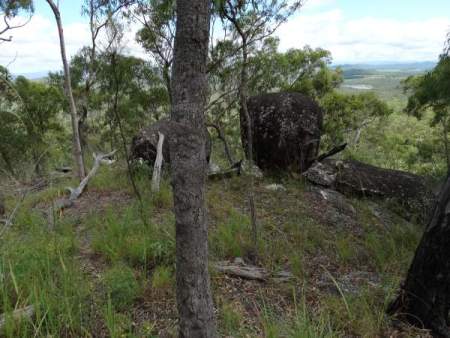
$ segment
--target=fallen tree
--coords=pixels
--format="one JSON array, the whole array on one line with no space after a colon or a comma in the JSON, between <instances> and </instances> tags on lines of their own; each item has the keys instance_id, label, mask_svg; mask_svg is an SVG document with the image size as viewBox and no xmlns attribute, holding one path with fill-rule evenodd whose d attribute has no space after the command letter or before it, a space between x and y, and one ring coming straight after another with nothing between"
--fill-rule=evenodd
<instances>
[{"instance_id":1,"label":"fallen tree","mask_svg":"<svg viewBox=\"0 0 450 338\"><path fill-rule=\"evenodd\" d=\"M279 271L275 273L271 273L264 268L253 265L246 264L241 258L236 257L233 262L227 261L220 261L212 264L212 268L221 273L228 275L232 277L240 278L250 280L255 280L263 282L266 281L271 280L275 282L286 282L292 279L293 275L288 271Z\"/></svg>"},{"instance_id":2,"label":"fallen tree","mask_svg":"<svg viewBox=\"0 0 450 338\"><path fill-rule=\"evenodd\" d=\"M47 213L49 220L49 224L53 227L55 223L55 215L62 210L72 207L74 203L74 201L78 199L84 191L90 179L94 177L100 167L101 164L111 165L115 161L110 158L117 152L114 150L107 154L93 154L94 159L94 163L90 171L86 177L80 182L79 186L75 188L69 187L67 189L70 193L69 197L62 198L55 201L52 207L51 206Z\"/></svg>"}]
</instances>

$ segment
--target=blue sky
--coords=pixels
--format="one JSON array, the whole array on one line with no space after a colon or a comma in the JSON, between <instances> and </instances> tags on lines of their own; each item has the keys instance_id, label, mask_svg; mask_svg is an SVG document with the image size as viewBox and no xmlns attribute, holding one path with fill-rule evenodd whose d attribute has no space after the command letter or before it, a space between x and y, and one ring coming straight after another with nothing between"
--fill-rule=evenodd
<instances>
[{"instance_id":1,"label":"blue sky","mask_svg":"<svg viewBox=\"0 0 450 338\"><path fill-rule=\"evenodd\" d=\"M450 31L450 0L308 0L301 11L280 28L277 34L280 39L281 49L300 48L306 45L324 48L330 50L336 63L373 63L394 61L399 62L422 61L435 61L442 50L446 32ZM12 71L20 73L44 71L60 69L58 38L53 16L45 0L35 0L35 14L31 22L22 29L14 31L13 42L0 45L0 65L8 65ZM60 0L60 8L64 25L68 53L73 56L89 39L87 20L81 16L82 0ZM126 53L142 57L148 57L134 40L135 33L140 26L136 24L127 27L125 34Z\"/></svg>"},{"instance_id":2,"label":"blue sky","mask_svg":"<svg viewBox=\"0 0 450 338\"><path fill-rule=\"evenodd\" d=\"M429 1L417 0L339 0L335 1L321 1L321 6L313 6L304 10L312 14L317 14L325 10L338 7L344 12L347 19L355 19L368 16L401 20L418 20L441 16L444 13L450 16L450 0L433 0ZM79 22L81 20L86 21L81 16L81 7L82 1L78 0L60 0L60 9L64 16L64 21L67 23ZM46 0L38 0L34 2L36 11L48 17L53 17Z\"/></svg>"},{"instance_id":3,"label":"blue sky","mask_svg":"<svg viewBox=\"0 0 450 338\"><path fill-rule=\"evenodd\" d=\"M86 23L87 19L81 16L81 6L84 2L81 0L60 0L59 7L62 14L64 23L67 24L75 23L81 21ZM45 0L35 0L35 11L40 14L46 17L53 19L53 15L51 10L49 6ZM55 2L58 0L54 0Z\"/></svg>"}]
</instances>

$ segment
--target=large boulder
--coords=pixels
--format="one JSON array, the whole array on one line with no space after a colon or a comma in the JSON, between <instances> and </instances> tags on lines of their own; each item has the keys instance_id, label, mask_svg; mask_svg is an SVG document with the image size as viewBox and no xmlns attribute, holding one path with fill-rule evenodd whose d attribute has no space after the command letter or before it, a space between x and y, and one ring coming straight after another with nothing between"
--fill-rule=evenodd
<instances>
[{"instance_id":1,"label":"large boulder","mask_svg":"<svg viewBox=\"0 0 450 338\"><path fill-rule=\"evenodd\" d=\"M314 100L300 93L270 93L249 98L247 105L252 122L254 160L262 170L290 170L298 172L302 172L309 168L316 158L318 154L322 124L322 111ZM241 111L241 137L244 148L248 150L246 118Z\"/></svg>"},{"instance_id":2,"label":"large boulder","mask_svg":"<svg viewBox=\"0 0 450 338\"><path fill-rule=\"evenodd\" d=\"M164 162L170 163L170 153L168 140L172 132L169 119L162 119L149 126L140 130L138 134L132 139L131 150L131 156L133 160L142 159L151 166L152 166L156 158L157 151L157 147L159 136L158 132L162 133L165 137L163 145L163 154ZM211 151L211 138L205 126L204 130L206 139L206 156L207 162L209 162Z\"/></svg>"},{"instance_id":3,"label":"large boulder","mask_svg":"<svg viewBox=\"0 0 450 338\"><path fill-rule=\"evenodd\" d=\"M308 171L303 174L307 180L316 185L334 189L348 196L375 198L393 201L403 209L402 214L406 216L413 215L419 215L421 220L425 220L429 215L431 210L435 203L436 197L427 181L425 177L419 176L408 172L396 170L387 169L374 166L354 160L344 160L344 161L328 159L320 163L314 164Z\"/></svg>"}]
</instances>

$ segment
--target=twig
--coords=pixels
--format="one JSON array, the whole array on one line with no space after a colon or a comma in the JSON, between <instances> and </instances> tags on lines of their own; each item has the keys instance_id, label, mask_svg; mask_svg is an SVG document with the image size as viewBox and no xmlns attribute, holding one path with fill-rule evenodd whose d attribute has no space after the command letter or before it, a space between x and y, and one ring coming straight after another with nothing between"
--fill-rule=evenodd
<instances>
[{"instance_id":1,"label":"twig","mask_svg":"<svg viewBox=\"0 0 450 338\"><path fill-rule=\"evenodd\" d=\"M114 163L114 161L109 159L111 157L116 153L116 150L113 150L113 151L107 154L103 154L97 155L95 153L93 154L94 158L95 159L94 164L88 175L81 181L79 186L78 187L74 189L69 187L68 190L70 191L70 195L69 200L72 201L76 200L83 192L88 182L96 173L102 163L110 165L110 164Z\"/></svg>"},{"instance_id":2,"label":"twig","mask_svg":"<svg viewBox=\"0 0 450 338\"><path fill-rule=\"evenodd\" d=\"M29 191L30 190L26 190L22 195L21 199L18 202L10 215L6 220L4 225L1 231L0 232L0 239L12 224L15 216L19 208L20 207Z\"/></svg>"},{"instance_id":3,"label":"twig","mask_svg":"<svg viewBox=\"0 0 450 338\"><path fill-rule=\"evenodd\" d=\"M8 318L12 318L14 321L18 321L24 319L30 319L34 316L35 310L34 305L30 305L23 308L18 309L14 310L11 314L4 314L0 315L0 334L3 334L4 328L7 322Z\"/></svg>"}]
</instances>

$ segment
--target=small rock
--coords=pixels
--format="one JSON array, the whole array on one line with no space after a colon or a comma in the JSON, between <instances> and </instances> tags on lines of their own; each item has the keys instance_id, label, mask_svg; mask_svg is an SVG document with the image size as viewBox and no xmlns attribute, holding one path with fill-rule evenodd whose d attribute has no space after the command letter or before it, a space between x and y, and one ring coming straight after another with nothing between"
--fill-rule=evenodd
<instances>
[{"instance_id":1,"label":"small rock","mask_svg":"<svg viewBox=\"0 0 450 338\"><path fill-rule=\"evenodd\" d=\"M333 190L324 189L320 189L319 192L323 199L324 199L329 202L333 205L333 207L342 212L349 215L355 215L356 211L354 207L348 201L345 196L338 192Z\"/></svg>"},{"instance_id":2,"label":"small rock","mask_svg":"<svg viewBox=\"0 0 450 338\"><path fill-rule=\"evenodd\" d=\"M234 264L239 265L245 265L245 264L244 260L240 257L236 257L233 262Z\"/></svg>"},{"instance_id":3,"label":"small rock","mask_svg":"<svg viewBox=\"0 0 450 338\"><path fill-rule=\"evenodd\" d=\"M211 161L209 163L208 174L215 174L219 172L220 172L220 167L215 163Z\"/></svg>"},{"instance_id":4,"label":"small rock","mask_svg":"<svg viewBox=\"0 0 450 338\"><path fill-rule=\"evenodd\" d=\"M303 176L310 182L314 184L326 187L330 187L334 185L336 178L336 170L322 163L317 162L304 173L303 172Z\"/></svg>"},{"instance_id":5,"label":"small rock","mask_svg":"<svg viewBox=\"0 0 450 338\"><path fill-rule=\"evenodd\" d=\"M271 185L267 185L264 187L266 190L275 191L285 191L287 190L283 185L279 184L269 184Z\"/></svg>"},{"instance_id":6,"label":"small rock","mask_svg":"<svg viewBox=\"0 0 450 338\"><path fill-rule=\"evenodd\" d=\"M251 175L257 178L261 178L263 177L263 173L259 167L257 165L253 164L253 168L251 170L250 167L249 163L247 160L243 160L242 165L241 163L241 168L244 175Z\"/></svg>"}]
</instances>

